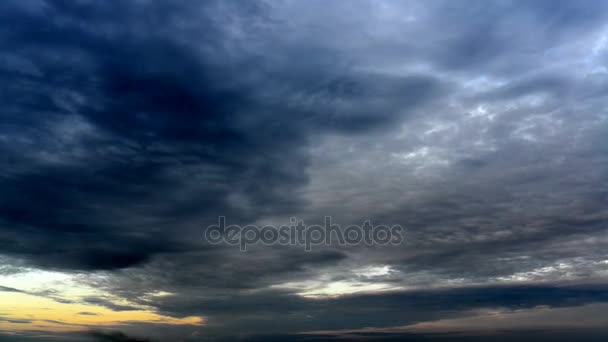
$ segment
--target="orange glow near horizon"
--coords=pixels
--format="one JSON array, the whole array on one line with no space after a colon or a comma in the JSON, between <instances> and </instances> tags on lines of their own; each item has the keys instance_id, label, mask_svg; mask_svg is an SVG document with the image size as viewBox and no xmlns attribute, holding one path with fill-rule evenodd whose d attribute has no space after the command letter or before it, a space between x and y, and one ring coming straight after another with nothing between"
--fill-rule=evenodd
<instances>
[{"instance_id":1,"label":"orange glow near horizon","mask_svg":"<svg viewBox=\"0 0 608 342\"><path fill-rule=\"evenodd\" d=\"M170 325L199 325L204 324L204 319L197 317L175 318L161 315L149 309L142 309L127 311L116 311L100 306L83 303L62 303L49 298L30 294L15 292L0 292L0 332L29 331L67 332L84 330L101 327L113 327L140 322Z\"/></svg>"}]
</instances>

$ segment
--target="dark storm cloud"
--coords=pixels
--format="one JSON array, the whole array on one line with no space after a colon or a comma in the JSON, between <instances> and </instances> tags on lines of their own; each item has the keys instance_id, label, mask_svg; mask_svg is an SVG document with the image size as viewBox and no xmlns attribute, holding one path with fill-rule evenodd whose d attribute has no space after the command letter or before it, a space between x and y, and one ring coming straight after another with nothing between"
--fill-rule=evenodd
<instances>
[{"instance_id":1,"label":"dark storm cloud","mask_svg":"<svg viewBox=\"0 0 608 342\"><path fill-rule=\"evenodd\" d=\"M407 291L371 294L359 294L335 298L316 299L300 297L284 291L270 291L248 294L221 295L214 298L203 298L190 295L164 298L156 303L162 312L169 315L184 316L195 314L210 317L204 329L209 333L214 333L216 329L232 331L245 331L259 334L353 329L364 327L381 327L400 326L441 319L467 316L467 311L485 308L501 308L516 310L545 306L554 308L579 306L591 303L607 303L606 286L602 285L576 286L549 286L522 285L516 286L471 287L467 288Z\"/></svg>"},{"instance_id":2,"label":"dark storm cloud","mask_svg":"<svg viewBox=\"0 0 608 342\"><path fill-rule=\"evenodd\" d=\"M102 5L53 2L43 8L42 13L32 14L6 9L17 29L9 31L6 44L21 52L20 58L32 58L41 76L32 78L9 74L5 84L10 84L7 96L15 108L5 113L5 126L8 135L18 141L29 118L44 117L35 121L30 143L24 146L16 142L7 145L7 163L16 164L18 169L6 167L8 175L4 178L2 212L8 228L4 250L10 252L16 240L29 247L21 246L12 253L27 254L27 249L38 252L30 258L50 266L101 269L120 268L145 262L150 254L173 250L173 244L147 228L143 237L137 233L142 224L135 219L127 223L124 214L152 221L155 215L192 215L204 210L220 211L228 191L227 186L243 189L245 198L258 190L254 187L264 187L271 191L280 185L300 182L297 174L292 176L289 166L264 171L265 165L249 165L258 161L241 158L242 151L255 157L256 144L267 144L236 130L228 114L239 107L244 95L213 88L217 83L205 78L207 68L185 47L160 35L151 25L150 38L136 37L147 32L129 33L134 15L124 8ZM76 120L92 127L101 136L72 143L60 141L65 132L49 133L49 126L75 115ZM94 26L80 27L82 15L118 31L114 37L107 37ZM232 180L247 177L246 173L264 173L269 184L232 184ZM182 172L225 179L211 182L200 179L200 184L189 184L190 177ZM55 163L36 160L38 151L60 159ZM184 188L191 188L180 195L185 205L176 205L171 197ZM162 9L151 5L141 9L157 16ZM19 236L12 236L10 227L21 226ZM235 177L222 177L221 173L233 173ZM29 25L30 21L43 21L40 25ZM31 94L42 88L40 97ZM122 210L131 205L132 210Z\"/></svg>"},{"instance_id":3,"label":"dark storm cloud","mask_svg":"<svg viewBox=\"0 0 608 342\"><path fill-rule=\"evenodd\" d=\"M292 190L306 183L307 156L302 149L311 130L333 130L349 134L399 121L399 113L390 105L414 106L435 94L436 81L428 77L394 77L341 74L328 65L314 70L315 61L290 62L273 69L264 58L245 51L233 58L225 45L233 42L220 21L216 22L213 16L238 16L246 28L266 19L263 5L230 3L228 12L221 12L222 1L195 8L187 3L103 3L51 1L28 9L12 3L3 4L2 15L9 24L3 32L4 57L10 60L2 74L4 107L1 130L3 135L2 214L2 251L47 267L86 269L115 269L146 263L152 255L191 248L193 228L222 213L246 222L267 215L292 211L300 202ZM188 20L197 20L196 32L184 32L179 25ZM307 73L305 78L290 74L292 63ZM194 33L204 35L204 42L188 37ZM168 232L179 227L175 235Z\"/></svg>"}]
</instances>

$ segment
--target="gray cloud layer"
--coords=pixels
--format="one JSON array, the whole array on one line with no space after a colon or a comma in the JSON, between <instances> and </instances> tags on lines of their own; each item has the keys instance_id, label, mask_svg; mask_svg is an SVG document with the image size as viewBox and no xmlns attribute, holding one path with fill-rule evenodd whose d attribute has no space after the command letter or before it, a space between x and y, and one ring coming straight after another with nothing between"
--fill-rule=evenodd
<instances>
[{"instance_id":1,"label":"gray cloud layer","mask_svg":"<svg viewBox=\"0 0 608 342\"><path fill-rule=\"evenodd\" d=\"M204 332L218 338L232 332L285 334L303 331L401 325L462 315L468 310L492 307L576 306L606 300L602 287L608 273L606 218L608 156L604 141L606 134L606 10L600 2L544 1L484 2L282 1L210 1L203 3L180 1L31 1L6 1L0 5L0 98L0 252L16 266L78 272L91 285L173 317L203 315L209 322ZM201 229L223 215L235 223L284 222L293 215L313 223L330 214L339 224L358 223L365 219L407 227L406 241L401 247L321 246L308 253L296 247L257 247L243 254L231 247L207 245ZM394 291L323 299L300 296L304 289L324 295L331 284L352 288L383 284ZM85 301L117 310L129 308L92 296ZM142 294L162 291L173 295L142 299ZM384 269L382 274L364 274L370 267ZM87 274L107 274L103 283Z\"/></svg>"}]
</instances>

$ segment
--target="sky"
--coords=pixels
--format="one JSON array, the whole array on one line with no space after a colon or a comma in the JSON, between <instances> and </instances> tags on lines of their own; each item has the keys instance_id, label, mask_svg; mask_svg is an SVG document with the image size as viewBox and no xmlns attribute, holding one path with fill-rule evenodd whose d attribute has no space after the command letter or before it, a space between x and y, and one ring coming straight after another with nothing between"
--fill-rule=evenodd
<instances>
[{"instance_id":1,"label":"sky","mask_svg":"<svg viewBox=\"0 0 608 342\"><path fill-rule=\"evenodd\" d=\"M599 1L526 1L238 0L179 1L1 0L0 4L0 341L135 342L139 341L509 341L533 338L539 341L605 341L608 337L608 144L608 2ZM309 223L321 223L327 215L342 226L364 222L404 227L400 245L318 245L308 252L300 245L253 245L242 251L230 245L208 243L203 231L222 216L231 224L282 225L294 218Z\"/></svg>"}]
</instances>

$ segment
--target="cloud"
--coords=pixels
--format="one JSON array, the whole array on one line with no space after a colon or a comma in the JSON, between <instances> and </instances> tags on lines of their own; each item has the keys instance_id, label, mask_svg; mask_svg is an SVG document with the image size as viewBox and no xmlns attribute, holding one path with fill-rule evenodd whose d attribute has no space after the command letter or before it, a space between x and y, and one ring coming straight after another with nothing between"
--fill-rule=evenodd
<instances>
[{"instance_id":1,"label":"cloud","mask_svg":"<svg viewBox=\"0 0 608 342\"><path fill-rule=\"evenodd\" d=\"M83 297L83 302L89 304L97 305L101 306L106 307L114 311L135 311L140 309L138 308L127 305L122 305L116 304L109 300L104 298L96 297L85 297L84 299Z\"/></svg>"},{"instance_id":2,"label":"cloud","mask_svg":"<svg viewBox=\"0 0 608 342\"><path fill-rule=\"evenodd\" d=\"M448 1L410 2L360 1L254 2L208 1L203 4L171 1L105 2L36 1L0 3L1 27L0 79L3 108L0 121L0 250L7 265L0 268L1 277L17 277L21 270L32 268L75 274L79 281L101 292L71 302L101 305L118 312L143 306L174 317L203 316L208 324L200 330L218 338L238 332L288 334L309 330L384 327L467 315L468 310L497 307L574 306L605 301L603 290L608 269L604 251L608 242L605 180L608 168L606 137L605 4L564 1L472 2L464 7ZM404 226L408 233L402 246L320 246L309 253L296 246L254 246L246 252L205 243L201 230L222 215L234 224L285 223L292 215L313 224L329 214L340 225L366 221ZM373 268L387 270L375 276L362 276L358 270ZM119 340L126 336L101 334L99 338ZM22 292L13 287L0 287L1 292ZM105 294L124 300L119 306ZM365 292L371 288L393 291Z\"/></svg>"},{"instance_id":3,"label":"cloud","mask_svg":"<svg viewBox=\"0 0 608 342\"><path fill-rule=\"evenodd\" d=\"M305 168L308 158L303 148L310 134L320 131L337 131L348 135L399 122L400 112L428 100L437 94L437 81L428 76L391 77L382 75L344 74L328 65L316 70L316 62L298 64L307 75L294 74L290 64L252 69L247 65L254 52L245 50L235 61L223 66L216 63L231 51L204 52L225 40L231 41L225 27L204 23L198 29L218 34L202 46L192 46L196 41L180 41L179 21L172 19L206 21L187 13L190 7L159 3L99 5L58 1L45 3L44 10L32 12L11 4L3 5L15 24L4 44L17 52L9 56L37 69L33 75L14 68L4 75L9 101L2 134L13 142L2 147L10 162L18 167L8 168L1 181L5 199L1 204L5 254L26 258L39 266L75 269L108 270L145 264L153 255L197 248L190 242L200 226L220 213L248 223L262 216L290 212L297 208L301 199L288 195L307 182ZM243 25L264 17L264 6L232 4L228 10L246 14ZM214 2L196 12L196 16L227 15ZM141 12L160 16L164 29L142 19ZM43 30L29 24L34 21L42 22ZM179 235L167 232L178 227ZM402 107L401 111L392 110L391 105Z\"/></svg>"},{"instance_id":4,"label":"cloud","mask_svg":"<svg viewBox=\"0 0 608 342\"><path fill-rule=\"evenodd\" d=\"M146 339L142 339L128 336L121 332L111 332L93 331L89 333L92 338L96 341L111 342L145 342L151 340Z\"/></svg>"},{"instance_id":5,"label":"cloud","mask_svg":"<svg viewBox=\"0 0 608 342\"><path fill-rule=\"evenodd\" d=\"M10 287L2 286L0 286L0 291L7 292L14 292L19 293L23 293L25 292L18 289Z\"/></svg>"},{"instance_id":6,"label":"cloud","mask_svg":"<svg viewBox=\"0 0 608 342\"><path fill-rule=\"evenodd\" d=\"M255 334L276 334L315 331L353 329L364 327L388 327L406 325L442 319L466 317L472 315L471 311L486 308L513 310L530 309L543 306L548 308L577 307L593 303L606 303L605 285L569 286L527 285L511 285L509 286L489 286L407 291L367 292L328 298L305 298L286 291L259 291L251 293L212 294L208 293L204 296L196 292L164 297L156 301L156 305L163 315L182 317L193 315L199 315L208 318L202 330L209 334L217 334L223 331L237 331ZM581 320L586 318L583 310Z\"/></svg>"},{"instance_id":7,"label":"cloud","mask_svg":"<svg viewBox=\"0 0 608 342\"><path fill-rule=\"evenodd\" d=\"M498 331L490 333L485 332L464 334L460 333L409 333L367 332L348 334L317 334L258 336L247 339L244 341L354 341L363 339L377 341L410 341L414 342L421 341L452 341L459 342L482 341L497 342L519 340L552 341L570 341L574 339L580 338L581 331L563 330L531 330L527 331ZM595 331L586 334L583 341L602 341L606 336L605 332L599 331Z\"/></svg>"},{"instance_id":8,"label":"cloud","mask_svg":"<svg viewBox=\"0 0 608 342\"><path fill-rule=\"evenodd\" d=\"M31 320L17 319L11 319L0 317L0 321L1 321L14 324L29 324L33 322Z\"/></svg>"}]
</instances>

